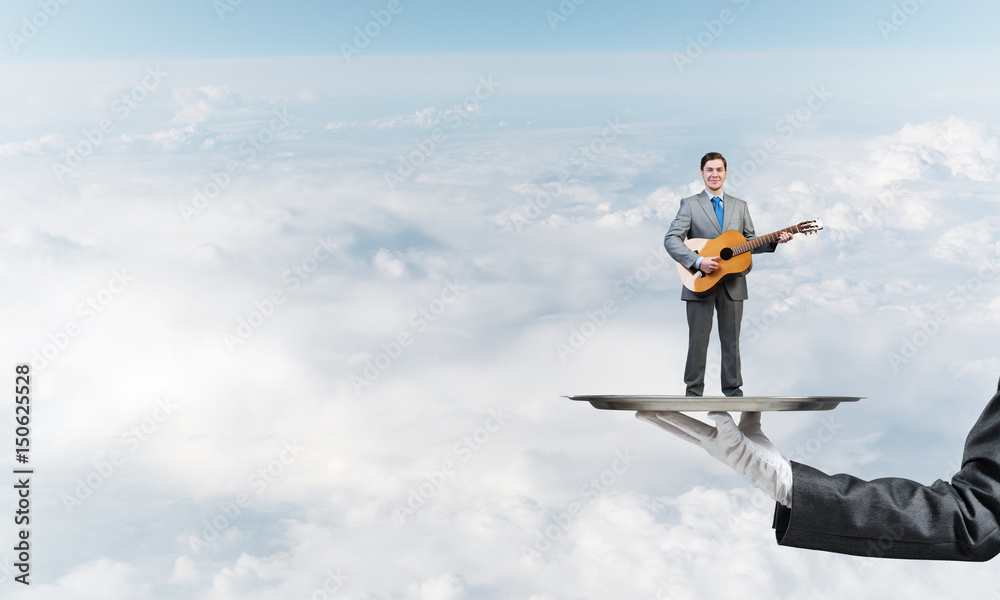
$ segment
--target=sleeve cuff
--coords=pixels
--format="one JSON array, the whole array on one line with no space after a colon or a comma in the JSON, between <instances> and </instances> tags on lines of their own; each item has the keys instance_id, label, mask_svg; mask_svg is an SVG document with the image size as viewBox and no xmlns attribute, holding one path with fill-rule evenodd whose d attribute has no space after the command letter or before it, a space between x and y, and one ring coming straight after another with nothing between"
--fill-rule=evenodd
<instances>
[{"instance_id":1,"label":"sleeve cuff","mask_svg":"<svg viewBox=\"0 0 1000 600\"><path fill-rule=\"evenodd\" d=\"M791 509L781 504L776 502L772 526L775 531L776 541L780 545L789 525L791 514Z\"/></svg>"}]
</instances>

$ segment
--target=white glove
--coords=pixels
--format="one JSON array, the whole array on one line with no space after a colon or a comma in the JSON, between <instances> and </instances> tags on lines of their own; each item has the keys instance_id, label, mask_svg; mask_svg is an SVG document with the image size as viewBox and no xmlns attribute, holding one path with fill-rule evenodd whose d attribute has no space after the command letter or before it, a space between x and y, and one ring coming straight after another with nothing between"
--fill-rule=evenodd
<instances>
[{"instance_id":1,"label":"white glove","mask_svg":"<svg viewBox=\"0 0 1000 600\"><path fill-rule=\"evenodd\" d=\"M712 456L730 467L770 497L788 508L792 507L792 468L790 463L773 445L760 429L760 412L743 412L738 428L728 412L709 412L708 416L716 422L716 428L679 412L661 412L639 411L635 417L649 422L682 439L700 446Z\"/></svg>"}]
</instances>

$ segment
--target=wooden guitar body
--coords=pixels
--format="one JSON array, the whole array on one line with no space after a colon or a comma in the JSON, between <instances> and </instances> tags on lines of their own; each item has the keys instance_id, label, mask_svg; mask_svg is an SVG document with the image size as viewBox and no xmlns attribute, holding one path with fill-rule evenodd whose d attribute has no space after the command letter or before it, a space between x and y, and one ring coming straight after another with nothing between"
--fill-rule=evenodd
<instances>
[{"instance_id":1,"label":"wooden guitar body","mask_svg":"<svg viewBox=\"0 0 1000 600\"><path fill-rule=\"evenodd\" d=\"M747 252L734 255L730 249L735 246L746 242L745 237L738 231L730 230L713 239L694 238L688 239L684 242L687 247L703 257L719 257L717 261L719 268L709 275L697 269L690 271L678 263L677 267L683 286L698 296L704 296L710 294L720 284L730 278L740 276L750 271L752 267L751 253Z\"/></svg>"}]
</instances>

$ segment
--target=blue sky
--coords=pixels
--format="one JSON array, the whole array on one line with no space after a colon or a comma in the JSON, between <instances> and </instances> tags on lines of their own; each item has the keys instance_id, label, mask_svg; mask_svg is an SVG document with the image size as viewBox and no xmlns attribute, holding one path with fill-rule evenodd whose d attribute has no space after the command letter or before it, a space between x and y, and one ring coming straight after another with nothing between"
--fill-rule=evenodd
<instances>
[{"instance_id":1,"label":"blue sky","mask_svg":"<svg viewBox=\"0 0 1000 600\"><path fill-rule=\"evenodd\" d=\"M399 11L371 43L370 54L663 50L681 50L726 9L734 14L714 45L726 49L896 49L919 50L989 49L994 46L989 25L997 8L989 2L963 2L957 15L952 6L938 2L845 2L805 5L792 2L767 3L751 0L686 3L648 1L615 3L596 0L555 2L518 1L493 4L452 1L416 2L401 0ZM56 2L52 18L15 54L9 43L2 50L4 60L80 60L142 58L207 58L261 56L320 56L340 54L340 42L348 42L372 19L371 12L387 9L388 2L295 2L182 0L171 4L110 0L102 3ZM0 21L0 32L20 34L24 18L32 19L42 8L38 1L22 0L12 2ZM893 24L894 7L899 9L895 30L880 27L879 21Z\"/></svg>"},{"instance_id":2,"label":"blue sky","mask_svg":"<svg viewBox=\"0 0 1000 600\"><path fill-rule=\"evenodd\" d=\"M960 576L972 595L991 596L996 580L974 565L871 562L779 548L773 543L769 503L705 454L623 414L568 403L564 393L680 393L686 334L679 284L671 270L641 271L663 257L662 237L683 196L699 191L698 158L713 149L730 159L728 191L748 201L759 233L820 217L827 229L755 260L744 322L744 375L748 394L868 396L831 414L768 414L763 428L786 455L826 471L932 480L954 472L966 433L997 384L1000 289L988 268L1000 255L995 189L1000 173L993 5L910 3L906 22L883 38L877 24L903 2L794 3L583 3L553 31L544 14L559 3L410 3L350 62L339 48L389 3L242 3L220 20L210 1L144 4L72 0L14 54L8 37L49 3L16 2L0 19L0 158L0 296L6 304L1 364L34 361L37 387L35 570L32 589L22 590L0 554L0 588L11 598L307 598L318 590L349 600L531 599L632 597L731 598L737 589L757 597L941 597ZM562 348L595 319L599 330L568 355ZM743 581L713 577L722 566L747 575ZM12 488L0 485L0 506L11 506ZM723 9L735 16L715 35ZM104 476L115 451L126 459ZM837 432L817 447L822 427Z\"/></svg>"}]
</instances>

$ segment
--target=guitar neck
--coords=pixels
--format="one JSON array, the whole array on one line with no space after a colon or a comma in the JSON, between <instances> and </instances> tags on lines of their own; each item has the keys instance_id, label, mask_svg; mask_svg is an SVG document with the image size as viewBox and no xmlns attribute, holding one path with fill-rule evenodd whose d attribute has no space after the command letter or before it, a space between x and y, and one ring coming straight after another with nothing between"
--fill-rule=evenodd
<instances>
[{"instance_id":1,"label":"guitar neck","mask_svg":"<svg viewBox=\"0 0 1000 600\"><path fill-rule=\"evenodd\" d=\"M778 240L781 233L786 232L790 234L800 233L799 225L794 225L750 240L732 247L733 255L737 255L751 251L761 246L775 242Z\"/></svg>"}]
</instances>

